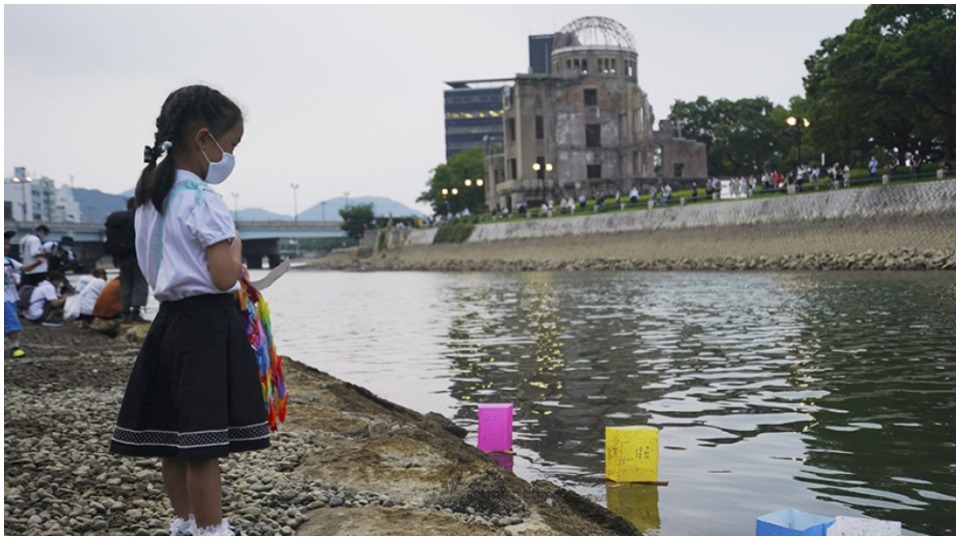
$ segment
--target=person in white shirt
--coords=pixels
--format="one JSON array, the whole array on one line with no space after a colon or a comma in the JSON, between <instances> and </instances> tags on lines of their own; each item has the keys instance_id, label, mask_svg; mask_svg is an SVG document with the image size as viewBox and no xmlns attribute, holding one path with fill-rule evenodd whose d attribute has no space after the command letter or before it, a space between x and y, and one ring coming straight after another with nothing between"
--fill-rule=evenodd
<instances>
[{"instance_id":1,"label":"person in white shirt","mask_svg":"<svg viewBox=\"0 0 960 540\"><path fill-rule=\"evenodd\" d=\"M162 475L167 495L177 517L171 525L171 535L233 535L228 522L223 519L219 459L232 453L268 448L270 433L255 355L249 343L235 295L243 271L241 241L227 205L211 186L225 181L234 168L234 152L244 133L243 114L236 104L217 90L201 85L182 87L168 96L156 121L154 144L144 149L145 167L135 189L135 237L137 260L160 305L136 360L121 405L110 447L111 452L129 456L161 458Z\"/></svg>"},{"instance_id":2,"label":"person in white shirt","mask_svg":"<svg viewBox=\"0 0 960 540\"><path fill-rule=\"evenodd\" d=\"M78 319L87 321L93 319L93 310L99 296L105 287L107 275L104 269L98 267L93 269L91 275L82 277L78 282L76 287L79 304L79 308L77 311Z\"/></svg>"},{"instance_id":3,"label":"person in white shirt","mask_svg":"<svg viewBox=\"0 0 960 540\"><path fill-rule=\"evenodd\" d=\"M22 270L30 270L9 255L11 248L11 240L17 233L13 230L5 230L4 237L4 334L9 346L12 358L20 358L26 355L25 351L20 347L19 336L22 330L16 305L19 299L19 293L17 287ZM36 260L34 266L40 263Z\"/></svg>"},{"instance_id":4,"label":"person in white shirt","mask_svg":"<svg viewBox=\"0 0 960 540\"><path fill-rule=\"evenodd\" d=\"M34 288L29 300L29 305L24 314L24 318L32 322L46 326L57 327L62 326L63 312L63 306L67 297L59 293L64 277L61 272L55 270L49 272L47 278Z\"/></svg>"},{"instance_id":5,"label":"person in white shirt","mask_svg":"<svg viewBox=\"0 0 960 540\"><path fill-rule=\"evenodd\" d=\"M41 224L37 226L33 234L27 234L21 240L19 245L20 253L23 265L31 268L22 272L21 285L39 285L46 277L48 271L48 267L43 249L43 241L50 231L46 225Z\"/></svg>"}]
</instances>

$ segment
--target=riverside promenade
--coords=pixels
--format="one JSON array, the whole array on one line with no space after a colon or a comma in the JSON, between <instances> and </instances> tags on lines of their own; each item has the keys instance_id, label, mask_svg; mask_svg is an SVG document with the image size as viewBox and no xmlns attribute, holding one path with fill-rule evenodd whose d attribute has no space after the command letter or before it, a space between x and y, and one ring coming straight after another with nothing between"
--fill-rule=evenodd
<instances>
[{"instance_id":1,"label":"riverside promenade","mask_svg":"<svg viewBox=\"0 0 960 540\"><path fill-rule=\"evenodd\" d=\"M366 390L287 359L284 364L290 398L287 423L266 451L234 455L222 460L224 516L245 535L602 535L639 534L629 522L576 494L544 481L529 483L501 468L490 458L462 441L465 431L437 414L422 415L379 398ZM4 358L4 535L166 535L173 515L163 491L158 459L129 459L108 453L109 440L122 395L146 325L124 327L117 338L110 338L70 324L62 328L29 327L20 340L29 356L21 359Z\"/></svg>"},{"instance_id":2,"label":"riverside promenade","mask_svg":"<svg viewBox=\"0 0 960 540\"><path fill-rule=\"evenodd\" d=\"M533 218L478 224L463 244L433 244L437 228L408 230L393 234L388 249L375 251L371 257L358 257L356 251L341 251L308 264L315 268L351 270L434 270L438 271L595 270L955 270L956 232L956 179L909 184L887 185L833 191L823 190L790 195L710 202L664 208L579 214L545 219Z\"/></svg>"}]
</instances>

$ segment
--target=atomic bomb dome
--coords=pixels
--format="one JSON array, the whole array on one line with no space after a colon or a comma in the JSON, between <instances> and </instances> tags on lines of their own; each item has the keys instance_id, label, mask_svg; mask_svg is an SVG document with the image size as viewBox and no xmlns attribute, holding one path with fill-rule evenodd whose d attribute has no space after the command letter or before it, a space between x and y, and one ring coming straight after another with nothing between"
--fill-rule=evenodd
<instances>
[{"instance_id":1,"label":"atomic bomb dome","mask_svg":"<svg viewBox=\"0 0 960 540\"><path fill-rule=\"evenodd\" d=\"M607 17L593 16L577 19L567 24L554 35L553 54L571 49L576 50L592 49L622 50L636 53L635 41L630 31L620 23Z\"/></svg>"}]
</instances>

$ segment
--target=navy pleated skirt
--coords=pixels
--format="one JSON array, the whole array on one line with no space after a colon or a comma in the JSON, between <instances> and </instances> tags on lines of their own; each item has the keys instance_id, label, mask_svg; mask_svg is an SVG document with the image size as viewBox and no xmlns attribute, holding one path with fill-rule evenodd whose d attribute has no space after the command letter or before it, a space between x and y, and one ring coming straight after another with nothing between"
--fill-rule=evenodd
<instances>
[{"instance_id":1,"label":"navy pleated skirt","mask_svg":"<svg viewBox=\"0 0 960 540\"><path fill-rule=\"evenodd\" d=\"M162 302L134 365L122 402L110 447L112 452L129 456L170 457L193 460L221 457L233 452L261 449L269 446L269 432L255 356L246 336L236 298L231 294L193 296L183 300Z\"/></svg>"}]
</instances>

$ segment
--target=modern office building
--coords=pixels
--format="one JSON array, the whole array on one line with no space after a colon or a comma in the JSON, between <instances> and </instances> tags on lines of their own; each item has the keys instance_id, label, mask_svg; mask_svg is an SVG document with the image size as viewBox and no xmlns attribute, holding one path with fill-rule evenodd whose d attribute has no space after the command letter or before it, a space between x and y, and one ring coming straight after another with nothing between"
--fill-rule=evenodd
<instances>
[{"instance_id":1,"label":"modern office building","mask_svg":"<svg viewBox=\"0 0 960 540\"><path fill-rule=\"evenodd\" d=\"M640 188L667 182L677 187L707 178L706 144L677 137L670 121L656 122L651 105L637 81L639 57L633 35L617 21L602 17L585 17L569 23L552 36L548 71L532 64L542 55L543 36L531 36L531 73L518 75L510 81L501 81L502 105L498 118L502 123L502 143L485 145L485 195L488 209L515 208L521 202L527 205L584 194L591 197L599 193L610 196L617 192L625 194L635 185ZM534 55L534 43L541 52Z\"/></svg>"},{"instance_id":2,"label":"modern office building","mask_svg":"<svg viewBox=\"0 0 960 540\"><path fill-rule=\"evenodd\" d=\"M504 87L512 79L489 79L483 80L446 82L450 89L444 91L444 103L446 146L446 157L448 161L455 154L466 149L482 147L485 139L498 139L502 137L502 98Z\"/></svg>"}]
</instances>

